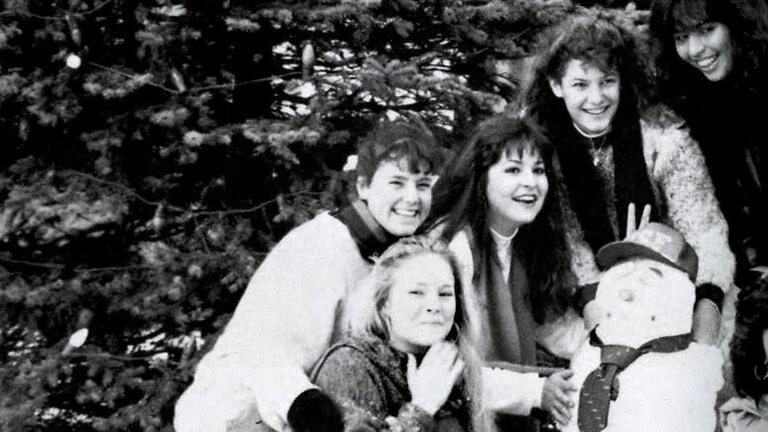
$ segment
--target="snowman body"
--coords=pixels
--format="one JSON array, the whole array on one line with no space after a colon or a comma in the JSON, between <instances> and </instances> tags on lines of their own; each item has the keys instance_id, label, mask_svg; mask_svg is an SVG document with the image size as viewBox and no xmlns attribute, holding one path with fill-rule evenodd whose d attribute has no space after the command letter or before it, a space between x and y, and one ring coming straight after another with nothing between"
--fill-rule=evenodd
<instances>
[{"instance_id":1,"label":"snowman body","mask_svg":"<svg viewBox=\"0 0 768 432\"><path fill-rule=\"evenodd\" d=\"M673 352L649 352L641 355L617 374L618 392L616 399L609 402L606 432L639 432L714 431L716 423L715 404L717 393L723 383L722 372L723 359L719 350L713 346L691 342L688 346ZM693 307L695 300L695 287L686 274L669 265L645 258L634 258L615 265L605 272L599 284L595 301L600 317L595 333L605 345L620 345L637 348L654 339L685 334L691 332ZM573 395L574 408L571 422L563 428L563 432L579 432L578 418L581 389L587 376L601 365L601 349L587 341L572 358L573 381L579 389Z\"/></svg>"}]
</instances>

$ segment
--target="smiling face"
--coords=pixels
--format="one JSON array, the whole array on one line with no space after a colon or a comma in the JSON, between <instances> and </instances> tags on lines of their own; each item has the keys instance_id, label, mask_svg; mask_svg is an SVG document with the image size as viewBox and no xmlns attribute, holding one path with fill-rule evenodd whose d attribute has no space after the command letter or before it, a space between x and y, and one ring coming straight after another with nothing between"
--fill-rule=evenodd
<instances>
[{"instance_id":1,"label":"smiling face","mask_svg":"<svg viewBox=\"0 0 768 432\"><path fill-rule=\"evenodd\" d=\"M725 78L730 72L733 66L733 46L729 30L724 24L716 22L706 22L687 30L676 32L674 36L675 46L678 56L685 62L697 69L710 81L719 81Z\"/></svg>"},{"instance_id":2,"label":"smiling face","mask_svg":"<svg viewBox=\"0 0 768 432\"><path fill-rule=\"evenodd\" d=\"M487 175L486 195L488 207L489 226L502 235L511 235L522 225L532 222L541 210L549 187L545 166L539 152L532 143L520 143L504 151L498 161L489 168Z\"/></svg>"},{"instance_id":3,"label":"smiling face","mask_svg":"<svg viewBox=\"0 0 768 432\"><path fill-rule=\"evenodd\" d=\"M571 59L567 63L559 80L550 78L549 84L555 96L562 99L573 122L583 133L591 135L598 135L608 131L610 124L618 109L620 97L620 79L618 74L614 72L605 72L598 68L579 59Z\"/></svg>"},{"instance_id":4,"label":"smiling face","mask_svg":"<svg viewBox=\"0 0 768 432\"><path fill-rule=\"evenodd\" d=\"M358 196L364 201L376 221L387 231L391 234L399 237L412 235L426 218L431 208L433 179L425 172L414 173L409 171L407 160L403 159L397 161L382 161L370 180L359 177L357 183Z\"/></svg>"},{"instance_id":5,"label":"smiling face","mask_svg":"<svg viewBox=\"0 0 768 432\"><path fill-rule=\"evenodd\" d=\"M388 299L381 313L389 319L389 345L403 352L415 353L422 352L428 347L445 339L453 326L456 309L456 299L454 275L451 267L444 257L433 253L414 256L403 261L398 268L394 270Z\"/></svg>"}]
</instances>

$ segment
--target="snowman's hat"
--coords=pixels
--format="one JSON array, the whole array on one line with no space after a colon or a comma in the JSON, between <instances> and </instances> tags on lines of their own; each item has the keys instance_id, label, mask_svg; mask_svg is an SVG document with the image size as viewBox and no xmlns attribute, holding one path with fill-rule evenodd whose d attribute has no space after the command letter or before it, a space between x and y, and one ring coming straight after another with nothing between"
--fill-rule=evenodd
<instances>
[{"instance_id":1,"label":"snowman's hat","mask_svg":"<svg viewBox=\"0 0 768 432\"><path fill-rule=\"evenodd\" d=\"M679 231L659 223L652 222L645 225L627 236L624 240L610 243L600 248L596 255L596 262L603 270L620 261L635 257L644 257L661 262L676 268L686 273L694 282L698 271L698 258L696 252Z\"/></svg>"}]
</instances>

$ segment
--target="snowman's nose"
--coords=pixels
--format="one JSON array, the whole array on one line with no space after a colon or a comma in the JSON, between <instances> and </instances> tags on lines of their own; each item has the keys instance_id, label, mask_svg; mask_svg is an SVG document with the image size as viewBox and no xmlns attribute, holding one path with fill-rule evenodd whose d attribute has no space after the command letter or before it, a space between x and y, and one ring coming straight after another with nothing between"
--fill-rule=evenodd
<instances>
[{"instance_id":1,"label":"snowman's nose","mask_svg":"<svg viewBox=\"0 0 768 432\"><path fill-rule=\"evenodd\" d=\"M624 289L619 291L619 298L623 301L628 302L632 302L634 299L634 295L632 290L626 289Z\"/></svg>"}]
</instances>

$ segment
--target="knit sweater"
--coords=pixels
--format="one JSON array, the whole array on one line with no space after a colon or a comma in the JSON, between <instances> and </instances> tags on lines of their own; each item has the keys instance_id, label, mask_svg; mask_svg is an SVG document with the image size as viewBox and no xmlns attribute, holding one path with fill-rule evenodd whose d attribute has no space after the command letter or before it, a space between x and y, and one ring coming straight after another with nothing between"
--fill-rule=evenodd
<instances>
[{"instance_id":1,"label":"knit sweater","mask_svg":"<svg viewBox=\"0 0 768 432\"><path fill-rule=\"evenodd\" d=\"M352 338L330 348L320 359L311 376L316 384L333 397L343 409L345 420L345 430L351 431L366 423L369 418L385 420L390 431L411 432L433 431L456 432L466 431L468 426L468 404L459 391L455 390L444 406L433 417L422 409L410 403L411 397L406 377L407 365L407 358L406 354L393 349L383 340L376 338L366 339Z\"/></svg>"},{"instance_id":2,"label":"knit sweater","mask_svg":"<svg viewBox=\"0 0 768 432\"><path fill-rule=\"evenodd\" d=\"M679 124L655 124L641 120L641 128L645 161L663 223L671 226L680 231L695 250L699 258L699 271L696 283L712 283L727 292L733 284L735 261L728 244L728 227L719 207L703 156L697 144ZM595 253L584 239L584 234L571 204L558 162L556 160L553 181L559 182L560 195L556 197L562 204L567 237L572 257L571 266L581 284L597 282L600 272L594 260ZM592 155L597 161L601 179L605 182L603 189L607 195L605 203L615 203L613 192L614 171L612 150L610 147L599 151L594 150ZM609 208L608 213L615 232L619 224L626 222L616 220L616 208ZM640 209L644 203L635 203Z\"/></svg>"},{"instance_id":3,"label":"knit sweater","mask_svg":"<svg viewBox=\"0 0 768 432\"><path fill-rule=\"evenodd\" d=\"M364 259L348 229L342 222L327 213L323 213L293 230L276 245L253 276L230 321L213 348L198 364L193 383L177 402L174 423L176 432L223 432L227 430L254 430L265 425L277 430L283 430L286 424L287 412L296 396L313 386L306 375L318 357L339 337L343 321L345 302L349 294L370 271L372 265Z\"/></svg>"}]
</instances>

